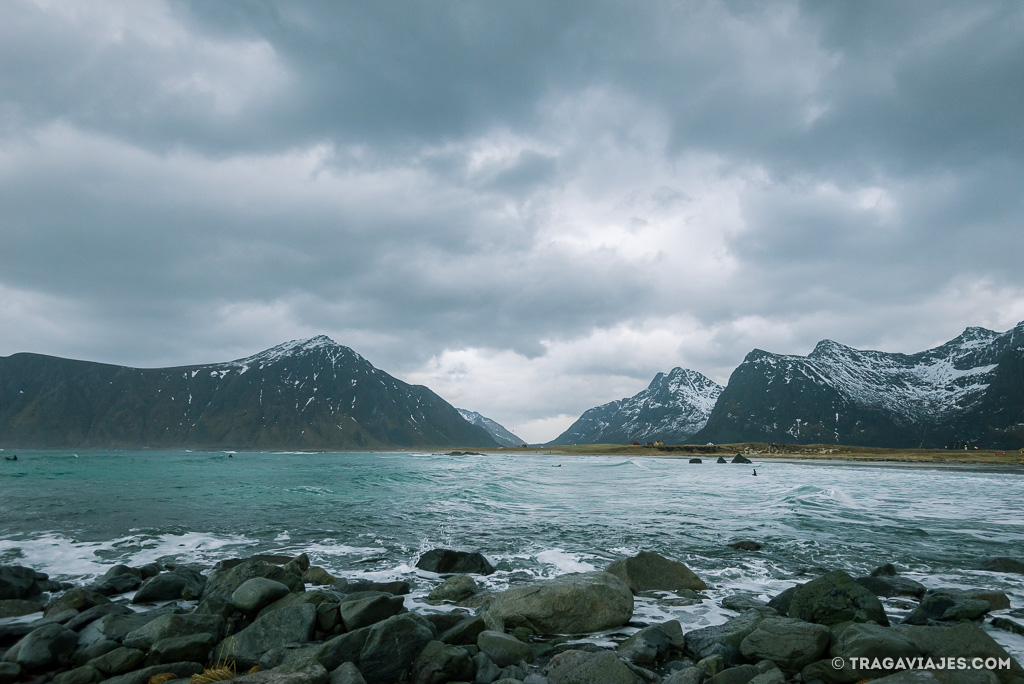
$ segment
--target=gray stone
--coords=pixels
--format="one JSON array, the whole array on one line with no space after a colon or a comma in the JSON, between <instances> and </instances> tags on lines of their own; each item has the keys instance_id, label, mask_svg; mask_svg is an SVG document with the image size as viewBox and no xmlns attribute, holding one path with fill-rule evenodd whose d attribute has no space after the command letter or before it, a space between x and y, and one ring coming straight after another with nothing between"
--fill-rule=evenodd
<instances>
[{"instance_id":1,"label":"gray stone","mask_svg":"<svg viewBox=\"0 0 1024 684\"><path fill-rule=\"evenodd\" d=\"M437 600L458 601L473 595L479 592L479 588L476 582L471 576L465 575L456 575L448 578L428 595L428 599Z\"/></svg>"},{"instance_id":2,"label":"gray stone","mask_svg":"<svg viewBox=\"0 0 1024 684\"><path fill-rule=\"evenodd\" d=\"M148 579L142 584L132 599L132 603L146 603L179 599L194 600L199 598L207 580L198 570L184 566L180 566L168 572L164 572Z\"/></svg>"},{"instance_id":3,"label":"gray stone","mask_svg":"<svg viewBox=\"0 0 1024 684\"><path fill-rule=\"evenodd\" d=\"M949 593L929 592L921 600L917 607L902 621L906 624L915 625L924 625L939 622L982 619L990 609L989 601Z\"/></svg>"},{"instance_id":4,"label":"gray stone","mask_svg":"<svg viewBox=\"0 0 1024 684\"><path fill-rule=\"evenodd\" d=\"M699 660L716 654L721 656L726 667L738 664L741 660L740 646L743 640L757 628L761 621L773 615L767 611L752 609L722 624L690 631L685 634L687 651Z\"/></svg>"},{"instance_id":5,"label":"gray stone","mask_svg":"<svg viewBox=\"0 0 1024 684\"><path fill-rule=\"evenodd\" d=\"M1019 635L1024 636L1024 626L1010 619L1001 617L996 617L991 620L990 624L994 627L998 629Z\"/></svg>"},{"instance_id":6,"label":"gray stone","mask_svg":"<svg viewBox=\"0 0 1024 684\"><path fill-rule=\"evenodd\" d=\"M46 592L59 590L60 585L49 580L48 575L36 571L28 567L11 565L1 565L0 570L0 600L9 599L30 599Z\"/></svg>"},{"instance_id":7,"label":"gray stone","mask_svg":"<svg viewBox=\"0 0 1024 684\"><path fill-rule=\"evenodd\" d=\"M606 571L622 579L631 590L635 592L650 590L675 591L684 589L696 591L706 589L706 584L683 563L667 559L654 552L641 551L636 556L618 560L610 564Z\"/></svg>"},{"instance_id":8,"label":"gray stone","mask_svg":"<svg viewBox=\"0 0 1024 684\"><path fill-rule=\"evenodd\" d=\"M753 660L769 659L783 670L792 673L798 672L807 665L820 659L827 653L832 636L829 628L823 625L805 622L791 618L771 617L761 621L752 633L743 639L740 645L740 651L744 657Z\"/></svg>"},{"instance_id":9,"label":"gray stone","mask_svg":"<svg viewBox=\"0 0 1024 684\"><path fill-rule=\"evenodd\" d=\"M529 646L513 636L498 631L485 630L478 635L476 646L483 652L500 668L516 664L521 661L532 662L534 658L533 652Z\"/></svg>"},{"instance_id":10,"label":"gray stone","mask_svg":"<svg viewBox=\"0 0 1024 684\"><path fill-rule=\"evenodd\" d=\"M1014 659L990 636L974 623L962 622L951 626L910 626L902 625L897 627L924 656L935 658L950 657L1010 659L1010 669L998 669L995 673L1001 682L1009 684L1017 678L1024 678L1024 668Z\"/></svg>"},{"instance_id":11,"label":"gray stone","mask_svg":"<svg viewBox=\"0 0 1024 684\"><path fill-rule=\"evenodd\" d=\"M125 646L147 650L151 648L157 641L171 637L176 637L199 633L213 634L216 639L223 632L225 623L221 616L190 613L188 614L172 614L160 616L144 625L126 634L122 641Z\"/></svg>"},{"instance_id":12,"label":"gray stone","mask_svg":"<svg viewBox=\"0 0 1024 684\"><path fill-rule=\"evenodd\" d=\"M363 591L375 591L388 593L394 595L405 595L409 594L411 590L411 586L409 582L403 580L399 580L386 582L374 582L366 580L349 580L342 578L330 586L331 590L343 594L350 594Z\"/></svg>"},{"instance_id":13,"label":"gray stone","mask_svg":"<svg viewBox=\"0 0 1024 684\"><path fill-rule=\"evenodd\" d=\"M449 549L433 549L423 554L417 561L416 567L427 571L442 574L452 573L489 575L494 572L494 567L483 555L477 552L468 552Z\"/></svg>"},{"instance_id":14,"label":"gray stone","mask_svg":"<svg viewBox=\"0 0 1024 684\"><path fill-rule=\"evenodd\" d=\"M257 618L252 624L236 634L226 639L215 649L214 661L234 659L239 669L248 669L259 664L262 655L273 648L286 644L307 642L313 639L316 621L316 608L310 604L300 604L279 609Z\"/></svg>"},{"instance_id":15,"label":"gray stone","mask_svg":"<svg viewBox=\"0 0 1024 684\"><path fill-rule=\"evenodd\" d=\"M231 604L241 612L251 616L257 613L266 606L291 593L288 586L280 582L263 577L254 577L245 581L237 587L231 596Z\"/></svg>"},{"instance_id":16,"label":"gray stone","mask_svg":"<svg viewBox=\"0 0 1024 684\"><path fill-rule=\"evenodd\" d=\"M364 628L334 637L317 647L314 652L314 657L331 672L345 662L358 662L363 648L369 635L370 628Z\"/></svg>"},{"instance_id":17,"label":"gray stone","mask_svg":"<svg viewBox=\"0 0 1024 684\"><path fill-rule=\"evenodd\" d=\"M876 684L942 684L940 680L932 673L926 670L909 670L900 672L872 680Z\"/></svg>"},{"instance_id":18,"label":"gray stone","mask_svg":"<svg viewBox=\"0 0 1024 684\"><path fill-rule=\"evenodd\" d=\"M1003 591L985 589L938 588L927 593L930 593L946 595L958 598L977 600L982 600L988 602L992 611L1007 610L1011 607L1010 601L1007 595Z\"/></svg>"},{"instance_id":19,"label":"gray stone","mask_svg":"<svg viewBox=\"0 0 1024 684\"><path fill-rule=\"evenodd\" d=\"M329 684L367 684L358 668L353 662L345 662L332 671L329 678Z\"/></svg>"},{"instance_id":20,"label":"gray stone","mask_svg":"<svg viewBox=\"0 0 1024 684\"><path fill-rule=\"evenodd\" d=\"M65 624L77 617L81 613L74 609L69 609L50 614L31 623L33 628L39 627L48 624Z\"/></svg>"},{"instance_id":21,"label":"gray stone","mask_svg":"<svg viewBox=\"0 0 1024 684\"><path fill-rule=\"evenodd\" d=\"M64 624L68 628L76 631L80 630L90 623L106 615L130 615L135 613L131 609L124 605L113 603L106 603L108 604L97 605L83 611Z\"/></svg>"},{"instance_id":22,"label":"gray stone","mask_svg":"<svg viewBox=\"0 0 1024 684\"><path fill-rule=\"evenodd\" d=\"M623 625L631 619L633 612L633 596L628 586L614 574L601 572L565 574L542 583L510 589L498 595L487 609L487 614L509 627L528 627L538 634L566 634L595 632Z\"/></svg>"},{"instance_id":23,"label":"gray stone","mask_svg":"<svg viewBox=\"0 0 1024 684\"><path fill-rule=\"evenodd\" d=\"M596 653L579 650L568 650L553 657L544 670L550 684L636 684L636 677L627 665L620 660L613 652L605 650Z\"/></svg>"},{"instance_id":24,"label":"gray stone","mask_svg":"<svg viewBox=\"0 0 1024 684\"><path fill-rule=\"evenodd\" d=\"M43 610L43 605L36 601L24 599L7 599L5 600L0 600L0 618L18 617L32 614Z\"/></svg>"},{"instance_id":25,"label":"gray stone","mask_svg":"<svg viewBox=\"0 0 1024 684\"><path fill-rule=\"evenodd\" d=\"M125 593L138 589L142 585L143 581L140 575L127 573L111 576L90 586L92 590L102 595L107 597Z\"/></svg>"},{"instance_id":26,"label":"gray stone","mask_svg":"<svg viewBox=\"0 0 1024 684\"><path fill-rule=\"evenodd\" d=\"M674 671L662 680L662 684L702 684L705 676L703 671L695 666L683 669Z\"/></svg>"},{"instance_id":27,"label":"gray stone","mask_svg":"<svg viewBox=\"0 0 1024 684\"><path fill-rule=\"evenodd\" d=\"M369 632L359 656L359 666L363 675L370 684L378 682L392 682L401 678L429 642L433 640L433 634L427 622L407 613L391 617L368 628Z\"/></svg>"},{"instance_id":28,"label":"gray stone","mask_svg":"<svg viewBox=\"0 0 1024 684\"><path fill-rule=\"evenodd\" d=\"M404 596L393 596L383 593L373 595L351 600L343 600L339 605L338 610L342 621L348 631L371 625L398 614L404 608Z\"/></svg>"},{"instance_id":29,"label":"gray stone","mask_svg":"<svg viewBox=\"0 0 1024 684\"><path fill-rule=\"evenodd\" d=\"M107 676L119 675L134 670L142 665L146 655L142 650L121 646L91 660L87 664Z\"/></svg>"},{"instance_id":30,"label":"gray stone","mask_svg":"<svg viewBox=\"0 0 1024 684\"><path fill-rule=\"evenodd\" d=\"M273 669L244 675L231 680L240 684L327 684L329 677L328 671L319 663L315 661L304 661L295 663L286 664Z\"/></svg>"},{"instance_id":31,"label":"gray stone","mask_svg":"<svg viewBox=\"0 0 1024 684\"><path fill-rule=\"evenodd\" d=\"M767 602L757 598L751 594L734 594L721 599L721 607L741 613L751 609L759 609L768 606Z\"/></svg>"},{"instance_id":32,"label":"gray stone","mask_svg":"<svg viewBox=\"0 0 1024 684\"><path fill-rule=\"evenodd\" d=\"M700 659L696 664L695 667L705 674L705 678L709 678L716 675L725 669L726 665L723 657L719 652Z\"/></svg>"},{"instance_id":33,"label":"gray stone","mask_svg":"<svg viewBox=\"0 0 1024 684\"><path fill-rule=\"evenodd\" d=\"M0 662L0 684L12 684L19 679L21 672L21 668L18 664L10 662Z\"/></svg>"},{"instance_id":34,"label":"gray stone","mask_svg":"<svg viewBox=\"0 0 1024 684\"><path fill-rule=\"evenodd\" d=\"M75 665L84 665L93 659L121 647L119 642L108 640L102 640L83 647L80 639L79 646L73 654L73 660Z\"/></svg>"},{"instance_id":35,"label":"gray stone","mask_svg":"<svg viewBox=\"0 0 1024 684\"><path fill-rule=\"evenodd\" d=\"M446 630L439 636L438 640L444 643L454 645L475 644L478 636L482 632L487 628L484 620L478 616L474 616L462 620L450 628Z\"/></svg>"},{"instance_id":36,"label":"gray stone","mask_svg":"<svg viewBox=\"0 0 1024 684\"><path fill-rule=\"evenodd\" d=\"M786 678L782 671L776 668L760 674L751 679L748 684L784 684Z\"/></svg>"},{"instance_id":37,"label":"gray stone","mask_svg":"<svg viewBox=\"0 0 1024 684\"><path fill-rule=\"evenodd\" d=\"M196 632L198 633L163 638L153 644L148 655L148 664L189 661L196 662L206 662L210 660L210 653L212 648L217 642L218 636L212 633Z\"/></svg>"},{"instance_id":38,"label":"gray stone","mask_svg":"<svg viewBox=\"0 0 1024 684\"><path fill-rule=\"evenodd\" d=\"M882 661L888 657L894 660L914 658L921 655L921 651L911 641L906 634L897 630L870 623L850 623L835 628L830 654L844 658L847 669L854 679L865 679L886 675L886 671L857 668L852 668L849 664L851 658L866 658L872 661L876 659Z\"/></svg>"},{"instance_id":39,"label":"gray stone","mask_svg":"<svg viewBox=\"0 0 1024 684\"><path fill-rule=\"evenodd\" d=\"M48 624L35 629L24 637L8 650L3 659L9 662L16 662L23 670L38 671L59 666L70 662L72 653L78 645L79 635L59 624Z\"/></svg>"},{"instance_id":40,"label":"gray stone","mask_svg":"<svg viewBox=\"0 0 1024 684\"><path fill-rule=\"evenodd\" d=\"M1017 574L1024 574L1024 561L1005 557L999 557L986 560L981 564L980 569L986 571Z\"/></svg>"},{"instance_id":41,"label":"gray stone","mask_svg":"<svg viewBox=\"0 0 1024 684\"><path fill-rule=\"evenodd\" d=\"M705 684L747 684L753 679L762 673L753 665L746 664L728 668L713 677L705 680Z\"/></svg>"},{"instance_id":42,"label":"gray stone","mask_svg":"<svg viewBox=\"0 0 1024 684\"><path fill-rule=\"evenodd\" d=\"M80 646L85 647L98 642L107 640L120 642L129 633L167 613L152 611L148 613L110 614L101 617L87 624L80 632Z\"/></svg>"},{"instance_id":43,"label":"gray stone","mask_svg":"<svg viewBox=\"0 0 1024 684\"><path fill-rule=\"evenodd\" d=\"M335 593L331 591L319 590L313 590L301 592L292 592L267 605L258 612L257 617L261 617L266 614L284 607L303 604L310 604L317 607L325 603L330 603L337 604L341 598Z\"/></svg>"},{"instance_id":44,"label":"gray stone","mask_svg":"<svg viewBox=\"0 0 1024 684\"><path fill-rule=\"evenodd\" d=\"M774 597L769 600L767 605L781 615L788 615L792 599L797 587L795 585L784 590Z\"/></svg>"},{"instance_id":45,"label":"gray stone","mask_svg":"<svg viewBox=\"0 0 1024 684\"><path fill-rule=\"evenodd\" d=\"M63 611L72 610L80 612L97 605L111 603L108 598L94 591L79 587L66 592L46 605L44 609L44 615L49 616Z\"/></svg>"},{"instance_id":46,"label":"gray stone","mask_svg":"<svg viewBox=\"0 0 1024 684\"><path fill-rule=\"evenodd\" d=\"M789 617L830 626L848 621L859 622L873 622L887 626L889 622L883 607L875 595L857 583L847 574L841 571L832 571L797 587L793 594L789 609Z\"/></svg>"},{"instance_id":47,"label":"gray stone","mask_svg":"<svg viewBox=\"0 0 1024 684\"><path fill-rule=\"evenodd\" d=\"M290 560L282 566L284 570L292 574L301 578L304 573L310 569L310 561L306 553L302 553Z\"/></svg>"},{"instance_id":48,"label":"gray stone","mask_svg":"<svg viewBox=\"0 0 1024 684\"><path fill-rule=\"evenodd\" d=\"M473 681L477 684L490 684L496 681L501 675L501 670L484 652L478 652L471 657L475 672L475 676Z\"/></svg>"},{"instance_id":49,"label":"gray stone","mask_svg":"<svg viewBox=\"0 0 1024 684\"><path fill-rule=\"evenodd\" d=\"M922 584L911 579L895 575L896 576L879 575L881 576L858 577L855 581L879 597L887 597L906 596L919 598L925 594L927 588Z\"/></svg>"},{"instance_id":50,"label":"gray stone","mask_svg":"<svg viewBox=\"0 0 1024 684\"><path fill-rule=\"evenodd\" d=\"M437 641L430 641L415 660L411 668L409 679L410 684L437 684L453 681L467 681L472 679L474 674L474 667L468 652L464 649Z\"/></svg>"},{"instance_id":51,"label":"gray stone","mask_svg":"<svg viewBox=\"0 0 1024 684\"><path fill-rule=\"evenodd\" d=\"M100 681L103 677L102 673L91 667L86 665L56 674L53 679L54 684L89 684Z\"/></svg>"},{"instance_id":52,"label":"gray stone","mask_svg":"<svg viewBox=\"0 0 1024 684\"><path fill-rule=\"evenodd\" d=\"M231 595L246 580L256 577L262 577L280 582L286 585L293 592L305 592L305 587L301 579L277 565L272 565L264 560L242 560L228 567L224 566L211 572L203 588L201 596L202 601L214 599L227 603L231 603Z\"/></svg>"},{"instance_id":53,"label":"gray stone","mask_svg":"<svg viewBox=\"0 0 1024 684\"><path fill-rule=\"evenodd\" d=\"M195 662L181 662L156 665L137 670L105 680L103 684L146 684L152 676L160 674L172 674L179 678L187 678L200 673L204 670L203 665Z\"/></svg>"},{"instance_id":54,"label":"gray stone","mask_svg":"<svg viewBox=\"0 0 1024 684\"><path fill-rule=\"evenodd\" d=\"M666 658L670 648L670 641L664 627L660 625L653 625L641 629L618 646L617 651L619 656L640 665L651 665Z\"/></svg>"},{"instance_id":55,"label":"gray stone","mask_svg":"<svg viewBox=\"0 0 1024 684\"><path fill-rule=\"evenodd\" d=\"M302 575L301 578L304 583L309 584L323 586L333 584L339 580L323 568L314 566L305 571Z\"/></svg>"},{"instance_id":56,"label":"gray stone","mask_svg":"<svg viewBox=\"0 0 1024 684\"><path fill-rule=\"evenodd\" d=\"M807 665L801 672L802 682L823 682L827 684L853 684L863 679L846 664L842 669L836 669L832 659L824 659Z\"/></svg>"}]
</instances>

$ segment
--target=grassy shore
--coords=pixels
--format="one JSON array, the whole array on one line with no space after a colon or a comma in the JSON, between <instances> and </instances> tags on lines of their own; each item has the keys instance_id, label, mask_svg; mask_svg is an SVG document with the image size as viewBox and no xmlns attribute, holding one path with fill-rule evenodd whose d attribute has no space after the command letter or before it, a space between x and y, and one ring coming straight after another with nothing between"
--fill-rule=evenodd
<instances>
[{"instance_id":1,"label":"grassy shore","mask_svg":"<svg viewBox=\"0 0 1024 684\"><path fill-rule=\"evenodd\" d=\"M739 443L708 446L704 445L669 445L654 447L608 444L595 444L545 447L505 448L501 452L511 452L562 455L583 455L636 456L662 458L701 458L722 456L730 459L738 453L750 458L767 459L771 458L895 462L1024 465L1024 455L1017 450L909 449L892 449L835 445L787 445L760 443Z\"/></svg>"}]
</instances>

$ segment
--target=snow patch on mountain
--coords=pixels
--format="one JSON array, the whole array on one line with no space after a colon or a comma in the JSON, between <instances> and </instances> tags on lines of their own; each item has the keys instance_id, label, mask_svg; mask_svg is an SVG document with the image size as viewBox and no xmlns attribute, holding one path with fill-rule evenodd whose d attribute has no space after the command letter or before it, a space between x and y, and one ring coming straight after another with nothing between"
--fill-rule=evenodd
<instances>
[{"instance_id":1,"label":"snow patch on mountain","mask_svg":"<svg viewBox=\"0 0 1024 684\"><path fill-rule=\"evenodd\" d=\"M459 408L457 410L464 419L474 425L482 427L492 436L499 445L511 447L518 447L526 443L522 439L497 422L476 412L465 409Z\"/></svg>"}]
</instances>

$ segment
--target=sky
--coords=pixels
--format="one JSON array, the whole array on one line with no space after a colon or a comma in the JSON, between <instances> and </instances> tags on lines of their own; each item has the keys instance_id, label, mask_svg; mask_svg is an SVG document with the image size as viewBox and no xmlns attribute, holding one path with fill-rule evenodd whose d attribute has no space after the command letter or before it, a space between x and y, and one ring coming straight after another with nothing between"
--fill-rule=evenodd
<instances>
[{"instance_id":1,"label":"sky","mask_svg":"<svg viewBox=\"0 0 1024 684\"><path fill-rule=\"evenodd\" d=\"M637 393L659 372L681 365L723 383L751 349L806 355L825 337L858 348L913 353L952 339L970 325L1004 331L1024 318L1024 2L792 2L440 0L402 2L6 0L0 4L0 356L26 351L140 367L220 362L250 355L284 341L327 334L403 381L426 385L456 406L484 413L531 442L552 440L588 408Z\"/></svg>"}]
</instances>

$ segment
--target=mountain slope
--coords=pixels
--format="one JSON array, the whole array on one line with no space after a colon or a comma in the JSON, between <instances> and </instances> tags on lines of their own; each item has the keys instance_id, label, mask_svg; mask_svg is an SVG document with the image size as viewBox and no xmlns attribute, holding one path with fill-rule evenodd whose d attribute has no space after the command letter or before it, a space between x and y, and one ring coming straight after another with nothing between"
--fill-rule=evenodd
<instances>
[{"instance_id":1,"label":"mountain slope","mask_svg":"<svg viewBox=\"0 0 1024 684\"><path fill-rule=\"evenodd\" d=\"M461 408L457 409L464 419L470 423L484 428L499 445L511 447L518 447L526 443L522 439L495 421L480 414L480 413Z\"/></svg>"},{"instance_id":2,"label":"mountain slope","mask_svg":"<svg viewBox=\"0 0 1024 684\"><path fill-rule=\"evenodd\" d=\"M910 355L853 349L829 340L821 341L807 357L774 354L754 349L733 373L706 425L691 441L700 442L764 441L782 443L836 443L867 446L910 447L974 446L1003 447L1024 437L1024 396L1021 389L1024 363L1024 322L1004 334L972 327L953 340L936 348Z\"/></svg>"},{"instance_id":3,"label":"mountain slope","mask_svg":"<svg viewBox=\"0 0 1024 684\"><path fill-rule=\"evenodd\" d=\"M17 354L0 359L0 445L43 448L108 447L286 449L346 449L453 446L495 446L494 440L482 428L468 424L453 407L425 387L408 385L379 370L354 351L322 336L283 344L247 358L219 364L153 369L139 369L30 354Z\"/></svg>"},{"instance_id":4,"label":"mountain slope","mask_svg":"<svg viewBox=\"0 0 1024 684\"><path fill-rule=\"evenodd\" d=\"M548 445L645 442L659 440L671 443L685 442L704 426L723 388L698 372L676 367L668 374L658 373L646 389L632 397L611 402L585 411L579 419Z\"/></svg>"}]
</instances>

